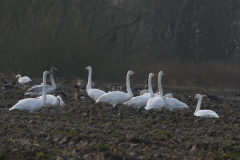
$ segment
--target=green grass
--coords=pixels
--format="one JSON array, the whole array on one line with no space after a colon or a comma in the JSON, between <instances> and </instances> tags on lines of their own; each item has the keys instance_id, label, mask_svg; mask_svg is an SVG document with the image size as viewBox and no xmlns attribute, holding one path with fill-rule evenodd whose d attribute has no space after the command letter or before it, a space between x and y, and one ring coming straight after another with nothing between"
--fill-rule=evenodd
<instances>
[{"instance_id":1,"label":"green grass","mask_svg":"<svg viewBox=\"0 0 240 160\"><path fill-rule=\"evenodd\" d=\"M77 132L78 131L72 130L68 131L72 134L76 134Z\"/></svg>"},{"instance_id":2,"label":"green grass","mask_svg":"<svg viewBox=\"0 0 240 160\"><path fill-rule=\"evenodd\" d=\"M169 138L170 137L172 136L170 132L171 131L166 131L158 130L158 134L160 134Z\"/></svg>"},{"instance_id":3,"label":"green grass","mask_svg":"<svg viewBox=\"0 0 240 160\"><path fill-rule=\"evenodd\" d=\"M3 160L5 156L1 151L0 154L0 160Z\"/></svg>"},{"instance_id":4,"label":"green grass","mask_svg":"<svg viewBox=\"0 0 240 160\"><path fill-rule=\"evenodd\" d=\"M240 160L240 153L238 152L232 152L228 151L225 155L229 157L234 160Z\"/></svg>"},{"instance_id":5,"label":"green grass","mask_svg":"<svg viewBox=\"0 0 240 160\"><path fill-rule=\"evenodd\" d=\"M114 147L113 145L106 145L98 144L96 145L98 152L100 152L110 149Z\"/></svg>"},{"instance_id":6,"label":"green grass","mask_svg":"<svg viewBox=\"0 0 240 160\"><path fill-rule=\"evenodd\" d=\"M44 153L42 152L37 152L37 158L39 159L44 158Z\"/></svg>"},{"instance_id":7,"label":"green grass","mask_svg":"<svg viewBox=\"0 0 240 160\"><path fill-rule=\"evenodd\" d=\"M37 152L37 158L40 159L47 159L54 160L57 159L53 156L49 154L45 154L42 152Z\"/></svg>"}]
</instances>

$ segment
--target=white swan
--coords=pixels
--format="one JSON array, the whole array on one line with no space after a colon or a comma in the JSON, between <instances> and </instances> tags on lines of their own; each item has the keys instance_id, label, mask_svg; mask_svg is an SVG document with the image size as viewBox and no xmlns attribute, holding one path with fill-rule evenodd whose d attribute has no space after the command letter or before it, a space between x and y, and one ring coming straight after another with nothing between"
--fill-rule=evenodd
<instances>
[{"instance_id":1,"label":"white swan","mask_svg":"<svg viewBox=\"0 0 240 160\"><path fill-rule=\"evenodd\" d=\"M108 104L113 106L113 114L115 109L117 114L117 109L115 107L119 104L121 104L129 100L133 97L133 94L130 87L130 75L135 75L136 73L132 71L128 71L126 78L127 92L127 93L119 91L115 91L106 93L97 99L96 103L100 102Z\"/></svg>"},{"instance_id":2,"label":"white swan","mask_svg":"<svg viewBox=\"0 0 240 160\"><path fill-rule=\"evenodd\" d=\"M164 76L163 72L161 70L158 75L158 85L160 93L158 96L153 97L149 99L145 108L147 110L151 109L158 110L160 112L162 107L163 107L164 104L163 95L161 83L161 79L163 75Z\"/></svg>"},{"instance_id":3,"label":"white swan","mask_svg":"<svg viewBox=\"0 0 240 160\"><path fill-rule=\"evenodd\" d=\"M15 77L18 78L18 82L22 84L23 85L25 85L32 81L28 76L21 77L21 75L19 74Z\"/></svg>"},{"instance_id":4,"label":"white swan","mask_svg":"<svg viewBox=\"0 0 240 160\"><path fill-rule=\"evenodd\" d=\"M30 95L32 97L41 96L42 94L43 88L43 84L39 85L36 85L28 89L26 93L24 94L26 95ZM56 69L58 68L52 67L51 70L50 80L51 82L51 86L47 85L46 86L46 94L51 94L56 90L56 86L53 75L54 71L58 70Z\"/></svg>"},{"instance_id":5,"label":"white swan","mask_svg":"<svg viewBox=\"0 0 240 160\"><path fill-rule=\"evenodd\" d=\"M215 118L219 118L219 116L214 111L210 110L200 110L200 108L202 100L202 96L200 94L196 94L194 98L198 98L198 103L196 109L194 113L195 116L204 117L208 117L212 118L211 117Z\"/></svg>"},{"instance_id":6,"label":"white swan","mask_svg":"<svg viewBox=\"0 0 240 160\"><path fill-rule=\"evenodd\" d=\"M50 95L46 95L46 100L43 106L46 107L55 107L60 106L64 108L65 106L65 104L60 96L54 97L56 96ZM36 98L39 99L42 97L42 96L38 97Z\"/></svg>"},{"instance_id":7,"label":"white swan","mask_svg":"<svg viewBox=\"0 0 240 160\"><path fill-rule=\"evenodd\" d=\"M88 83L86 89L87 92L89 96L90 97L96 101L99 97L106 93L106 92L103 91L98 89L92 89L91 87L91 83L92 77L91 79L92 75L92 68L89 66L88 66L84 69L87 69L89 71L88 78Z\"/></svg>"},{"instance_id":8,"label":"white swan","mask_svg":"<svg viewBox=\"0 0 240 160\"><path fill-rule=\"evenodd\" d=\"M43 90L42 97L40 99L34 98L28 98L20 100L20 101L11 108L8 110L15 110L26 111L30 111L30 113L31 113L40 109L41 109L44 104L46 100L46 80L47 74L49 74L52 72L46 71L43 74Z\"/></svg>"},{"instance_id":9,"label":"white swan","mask_svg":"<svg viewBox=\"0 0 240 160\"><path fill-rule=\"evenodd\" d=\"M143 90L142 94L141 92L140 95L141 96L145 96L149 97L150 95L149 90ZM159 96L159 92L155 93L153 93L154 98L155 96Z\"/></svg>"},{"instance_id":10,"label":"white swan","mask_svg":"<svg viewBox=\"0 0 240 160\"><path fill-rule=\"evenodd\" d=\"M136 108L138 108L138 109L141 114L141 107L145 107L149 99L149 98L153 97L152 84L151 86L152 77L154 77L154 74L152 73L150 73L149 76L148 84L150 93L149 96L140 96L134 97L130 100L122 104L125 106Z\"/></svg>"},{"instance_id":11,"label":"white swan","mask_svg":"<svg viewBox=\"0 0 240 160\"><path fill-rule=\"evenodd\" d=\"M140 96L144 96L142 95L149 93L149 90L147 89L145 89L140 92Z\"/></svg>"},{"instance_id":12,"label":"white swan","mask_svg":"<svg viewBox=\"0 0 240 160\"><path fill-rule=\"evenodd\" d=\"M170 110L171 111L175 111L184 109L189 108L186 104L182 102L177 99L173 98L173 95L171 94L166 94L164 97L164 105L163 107Z\"/></svg>"}]
</instances>

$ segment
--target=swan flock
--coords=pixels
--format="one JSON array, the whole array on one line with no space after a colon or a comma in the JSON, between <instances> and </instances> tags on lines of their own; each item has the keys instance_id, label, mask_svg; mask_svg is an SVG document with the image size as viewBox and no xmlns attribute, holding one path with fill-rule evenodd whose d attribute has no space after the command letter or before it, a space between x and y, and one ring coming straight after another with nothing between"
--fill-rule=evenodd
<instances>
[{"instance_id":1,"label":"swan flock","mask_svg":"<svg viewBox=\"0 0 240 160\"><path fill-rule=\"evenodd\" d=\"M153 72L149 74L147 87L141 91L139 96L134 97L131 87L130 82L130 77L138 74L133 71L129 70L126 76L126 86L121 85L120 90L122 91L116 90L113 86L113 91L107 92L100 89L91 88L97 86L92 84L92 69L90 65L85 68L88 72L88 80L86 88L87 96L83 94L79 93L79 82L73 87L76 88L75 97L76 100L83 100L89 97L97 103L101 103L111 105L113 114L118 114L117 106L120 105L137 109L141 114L141 108L145 108L146 111L151 110L155 110L161 112L162 107L171 111L177 112L181 110L190 108L186 104L173 97L174 96L170 93L163 95L163 90L161 81L164 76L164 74L161 70L158 74L158 88L159 92L154 93L152 87L152 78L155 76ZM43 107L56 107L60 106L64 108L65 104L63 101L62 97L68 97L62 92L56 91L56 86L53 75L57 69L53 66L50 71L43 71L43 83L39 85L35 85L27 90L25 94L26 96L35 97L37 98L26 98L21 100L8 110L13 110L28 111L31 113L39 110ZM210 110L200 110L201 103L203 98L200 94L196 94L195 98L198 98L198 103L194 115L199 117L210 118L220 118L214 111ZM18 78L18 82L24 85L28 84L33 81L27 76L22 77L19 73L15 78ZM48 73L50 76L51 86L46 84L46 80ZM124 89L128 92L123 92Z\"/></svg>"}]
</instances>

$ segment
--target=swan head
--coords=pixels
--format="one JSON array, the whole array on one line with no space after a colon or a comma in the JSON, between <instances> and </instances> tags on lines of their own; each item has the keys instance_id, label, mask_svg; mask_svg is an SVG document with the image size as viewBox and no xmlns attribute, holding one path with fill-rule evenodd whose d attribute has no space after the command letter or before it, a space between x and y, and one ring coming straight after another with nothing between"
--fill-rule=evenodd
<instances>
[{"instance_id":1,"label":"swan head","mask_svg":"<svg viewBox=\"0 0 240 160\"><path fill-rule=\"evenodd\" d=\"M149 75L151 78L154 77L154 73L150 73ZM147 82L148 82L148 81L147 80Z\"/></svg>"},{"instance_id":2,"label":"swan head","mask_svg":"<svg viewBox=\"0 0 240 160\"><path fill-rule=\"evenodd\" d=\"M60 106L64 108L65 106L65 104L62 99L61 96L58 95L57 98L58 100L59 98Z\"/></svg>"},{"instance_id":3,"label":"swan head","mask_svg":"<svg viewBox=\"0 0 240 160\"><path fill-rule=\"evenodd\" d=\"M17 74L15 78L21 77L21 75L19 73L18 76Z\"/></svg>"},{"instance_id":4,"label":"swan head","mask_svg":"<svg viewBox=\"0 0 240 160\"><path fill-rule=\"evenodd\" d=\"M53 73L50 71L44 71L44 73L42 74L47 75Z\"/></svg>"},{"instance_id":5,"label":"swan head","mask_svg":"<svg viewBox=\"0 0 240 160\"><path fill-rule=\"evenodd\" d=\"M88 66L85 68L83 68L89 71L92 70L91 66Z\"/></svg>"},{"instance_id":6,"label":"swan head","mask_svg":"<svg viewBox=\"0 0 240 160\"><path fill-rule=\"evenodd\" d=\"M139 73L136 73L130 70L129 72L128 70L128 75L137 75Z\"/></svg>"},{"instance_id":7,"label":"swan head","mask_svg":"<svg viewBox=\"0 0 240 160\"><path fill-rule=\"evenodd\" d=\"M162 72L164 71L160 71L159 73L159 77L165 77L164 73Z\"/></svg>"},{"instance_id":8,"label":"swan head","mask_svg":"<svg viewBox=\"0 0 240 160\"><path fill-rule=\"evenodd\" d=\"M197 98L198 99L203 97L199 94L196 94L194 98Z\"/></svg>"},{"instance_id":9,"label":"swan head","mask_svg":"<svg viewBox=\"0 0 240 160\"><path fill-rule=\"evenodd\" d=\"M53 72L58 70L57 69L56 67L52 67L51 70L51 74L55 73Z\"/></svg>"}]
</instances>

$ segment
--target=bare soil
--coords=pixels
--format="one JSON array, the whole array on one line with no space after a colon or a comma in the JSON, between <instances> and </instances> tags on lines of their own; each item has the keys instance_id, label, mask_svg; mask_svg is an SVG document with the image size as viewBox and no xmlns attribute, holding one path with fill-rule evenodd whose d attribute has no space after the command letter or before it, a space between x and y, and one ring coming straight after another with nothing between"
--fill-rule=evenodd
<instances>
[{"instance_id":1,"label":"bare soil","mask_svg":"<svg viewBox=\"0 0 240 160\"><path fill-rule=\"evenodd\" d=\"M43 108L39 111L31 114L27 112L11 111L7 110L11 107L19 100L25 97L21 86L17 85L15 89L6 91L0 95L0 160L19 159L70 159L98 160L109 159L124 160L165 159L187 159L191 160L196 159L239 159L240 155L240 111L239 102L240 98L235 97L231 90L224 90L193 88L180 88L164 87L164 93L172 93L174 97L187 104L190 108L186 110L178 112L173 112L163 109L160 114L154 111L145 111L141 114L135 109L119 106L118 109L121 114L117 115L112 114L112 107L102 104L96 104L89 98L84 101L79 101L74 98L74 81L64 81L60 90L64 91L68 97L63 100L66 104L65 108L58 107L52 108ZM193 98L196 93L203 94L211 94L219 97L219 100L213 101L206 101L202 103L201 109L209 109L215 111L220 117L219 119L213 118L201 118L193 116L198 100ZM101 84L100 88L106 90L107 84Z\"/></svg>"}]
</instances>

